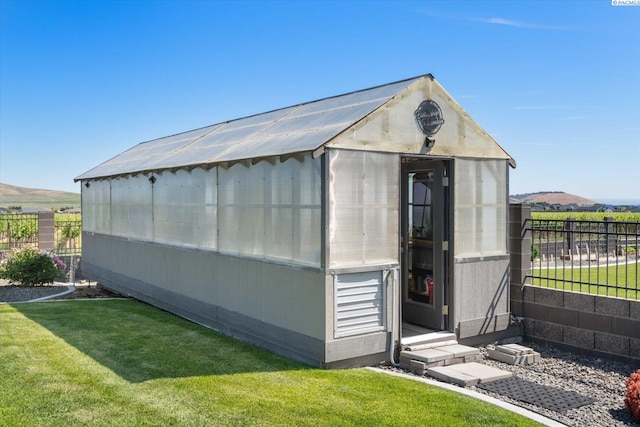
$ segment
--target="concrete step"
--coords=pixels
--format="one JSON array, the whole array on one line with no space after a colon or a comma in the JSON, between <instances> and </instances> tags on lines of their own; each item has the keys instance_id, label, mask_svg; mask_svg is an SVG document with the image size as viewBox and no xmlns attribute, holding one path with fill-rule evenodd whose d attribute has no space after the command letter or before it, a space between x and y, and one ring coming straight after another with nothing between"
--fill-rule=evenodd
<instances>
[{"instance_id":1,"label":"concrete step","mask_svg":"<svg viewBox=\"0 0 640 427\"><path fill-rule=\"evenodd\" d=\"M428 368L440 366L446 366L463 363L476 362L482 359L480 352L477 348L456 344L451 344L445 341L445 345L412 351L405 350L400 352L400 364L408 368L418 375L424 375Z\"/></svg>"},{"instance_id":2,"label":"concrete step","mask_svg":"<svg viewBox=\"0 0 640 427\"><path fill-rule=\"evenodd\" d=\"M466 387L507 378L513 376L510 372L487 366L477 362L483 361L479 349L472 347L458 344L454 333L445 332L434 332L430 333L403 338L402 345L403 349L400 353L400 364L418 375L427 375L442 381ZM499 360L510 362L530 363L541 355L528 348L517 344L507 344L488 349L488 354Z\"/></svg>"},{"instance_id":3,"label":"concrete step","mask_svg":"<svg viewBox=\"0 0 640 427\"><path fill-rule=\"evenodd\" d=\"M426 369L426 374L432 377L442 381L466 387L498 380L511 377L513 373L488 366L475 362L460 364L448 366L437 366Z\"/></svg>"},{"instance_id":4,"label":"concrete step","mask_svg":"<svg viewBox=\"0 0 640 427\"><path fill-rule=\"evenodd\" d=\"M401 343L403 350L408 350L413 351L437 347L447 344L457 344L457 338L455 334L447 331L440 331L436 332L433 332L421 335L417 335L408 337L403 337Z\"/></svg>"}]
</instances>

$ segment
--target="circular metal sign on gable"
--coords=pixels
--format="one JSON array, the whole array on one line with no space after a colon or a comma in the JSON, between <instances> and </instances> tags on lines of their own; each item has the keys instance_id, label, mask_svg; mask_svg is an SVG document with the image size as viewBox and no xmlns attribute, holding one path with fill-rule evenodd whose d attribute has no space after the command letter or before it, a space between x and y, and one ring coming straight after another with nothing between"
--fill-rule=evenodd
<instances>
[{"instance_id":1,"label":"circular metal sign on gable","mask_svg":"<svg viewBox=\"0 0 640 427\"><path fill-rule=\"evenodd\" d=\"M431 100L423 100L414 113L415 119L418 127L422 133L428 136L432 136L438 132L444 122L441 109L435 101Z\"/></svg>"}]
</instances>

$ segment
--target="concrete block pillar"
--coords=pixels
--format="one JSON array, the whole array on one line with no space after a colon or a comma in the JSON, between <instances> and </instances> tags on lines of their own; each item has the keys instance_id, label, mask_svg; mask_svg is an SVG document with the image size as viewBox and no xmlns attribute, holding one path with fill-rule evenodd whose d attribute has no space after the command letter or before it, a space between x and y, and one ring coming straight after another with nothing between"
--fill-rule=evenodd
<instances>
[{"instance_id":1,"label":"concrete block pillar","mask_svg":"<svg viewBox=\"0 0 640 427\"><path fill-rule=\"evenodd\" d=\"M523 316L523 287L530 282L531 266L531 254L532 238L530 229L531 211L530 205L526 204L511 204L509 207L509 235L510 271L510 301L512 314L516 316Z\"/></svg>"},{"instance_id":2,"label":"concrete block pillar","mask_svg":"<svg viewBox=\"0 0 640 427\"><path fill-rule=\"evenodd\" d=\"M55 243L54 236L55 232L54 221L54 212L50 211L43 211L38 213L38 248L42 250L50 251L55 248Z\"/></svg>"}]
</instances>

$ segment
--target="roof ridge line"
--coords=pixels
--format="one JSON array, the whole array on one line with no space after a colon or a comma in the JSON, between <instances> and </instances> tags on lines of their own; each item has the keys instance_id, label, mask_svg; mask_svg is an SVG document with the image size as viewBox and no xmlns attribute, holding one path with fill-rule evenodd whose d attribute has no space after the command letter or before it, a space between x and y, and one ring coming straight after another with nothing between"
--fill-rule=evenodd
<instances>
[{"instance_id":1,"label":"roof ridge line","mask_svg":"<svg viewBox=\"0 0 640 427\"><path fill-rule=\"evenodd\" d=\"M186 133L215 126L218 127L229 123L275 112L292 108L298 108L303 105L307 105L327 100L362 92L400 83L425 77L435 79L433 75L429 73L412 77L369 87L340 94L317 99L315 100L303 102L279 108L232 119L207 125L201 127L156 138L141 142L136 145L144 144L155 141L159 139L169 138Z\"/></svg>"}]
</instances>

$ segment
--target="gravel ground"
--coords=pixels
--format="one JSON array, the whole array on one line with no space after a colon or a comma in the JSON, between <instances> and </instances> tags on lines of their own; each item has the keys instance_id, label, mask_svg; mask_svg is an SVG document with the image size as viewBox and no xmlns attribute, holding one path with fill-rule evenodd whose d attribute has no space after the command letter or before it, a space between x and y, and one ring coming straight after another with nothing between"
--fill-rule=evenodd
<instances>
[{"instance_id":1,"label":"gravel ground","mask_svg":"<svg viewBox=\"0 0 640 427\"><path fill-rule=\"evenodd\" d=\"M5 280L0 280L0 302L24 302L39 298L55 295L66 291L68 288L66 284L56 283L50 285L26 287L12 285ZM76 290L73 292L53 299L97 298L104 298L121 297L121 295L112 292L98 285L90 286L84 283L74 284Z\"/></svg>"},{"instance_id":2,"label":"gravel ground","mask_svg":"<svg viewBox=\"0 0 640 427\"><path fill-rule=\"evenodd\" d=\"M57 294L65 291L68 289L66 285L52 285L29 287L15 286L3 281L0 284L0 302L21 302Z\"/></svg>"},{"instance_id":3,"label":"gravel ground","mask_svg":"<svg viewBox=\"0 0 640 427\"><path fill-rule=\"evenodd\" d=\"M483 364L511 372L516 376L526 380L575 392L594 399L594 403L564 413L560 413L512 399L506 396L483 390L476 387L470 387L469 389L527 409L569 426L583 427L600 426L638 426L631 418L624 406L625 383L630 374L640 368L640 363L636 366L628 364L606 360L591 356L582 355L561 351L548 346L542 346L525 341L522 345L532 348L541 354L541 362L526 366L515 366L487 358L485 348L480 349L484 357Z\"/></svg>"},{"instance_id":4,"label":"gravel ground","mask_svg":"<svg viewBox=\"0 0 640 427\"><path fill-rule=\"evenodd\" d=\"M637 426L624 407L625 383L630 374L640 368L640 364L634 365L606 360L592 356L579 355L532 343L522 344L541 353L541 361L536 364L525 366L515 366L496 361L485 357L484 364L512 372L516 376L523 379L575 392L595 400L595 402L566 412L562 414L517 401L475 388L477 391L526 408L567 425L572 426Z\"/></svg>"}]
</instances>

